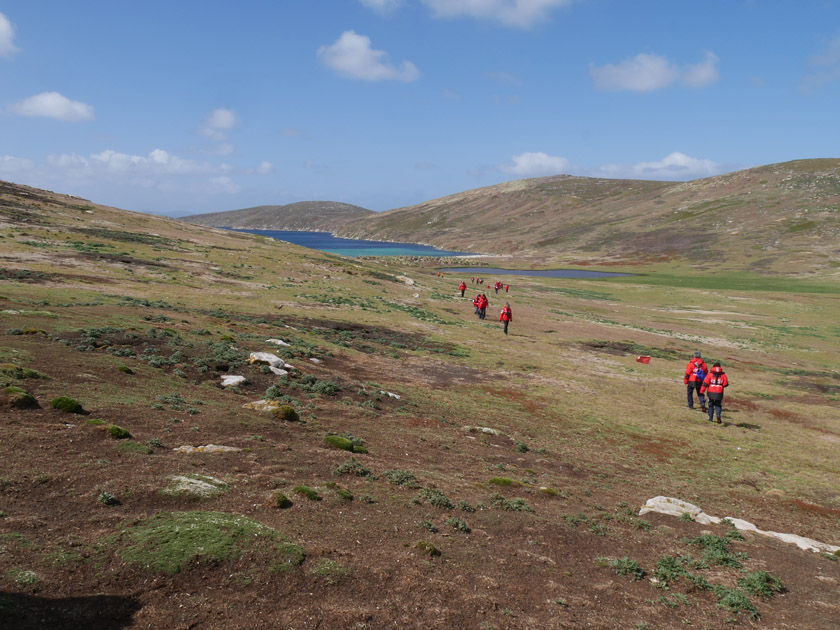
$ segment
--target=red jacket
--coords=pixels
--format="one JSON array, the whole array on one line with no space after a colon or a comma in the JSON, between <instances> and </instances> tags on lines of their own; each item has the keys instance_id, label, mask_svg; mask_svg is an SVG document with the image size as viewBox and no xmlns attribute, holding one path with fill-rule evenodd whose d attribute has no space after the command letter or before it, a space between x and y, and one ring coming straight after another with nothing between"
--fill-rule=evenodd
<instances>
[{"instance_id":1,"label":"red jacket","mask_svg":"<svg viewBox=\"0 0 840 630\"><path fill-rule=\"evenodd\" d=\"M486 309L489 304L489 300L482 294L479 298L478 307L480 309Z\"/></svg>"},{"instance_id":2,"label":"red jacket","mask_svg":"<svg viewBox=\"0 0 840 630\"><path fill-rule=\"evenodd\" d=\"M710 399L718 400L723 398L724 388L728 387L729 383L728 378L720 366L713 367L711 372L709 372L705 378L701 387L700 393L704 394L708 391Z\"/></svg>"},{"instance_id":3,"label":"red jacket","mask_svg":"<svg viewBox=\"0 0 840 630\"><path fill-rule=\"evenodd\" d=\"M465 291L467 287L467 285L462 281L459 286L458 289L461 291Z\"/></svg>"},{"instance_id":4,"label":"red jacket","mask_svg":"<svg viewBox=\"0 0 840 630\"><path fill-rule=\"evenodd\" d=\"M512 321L512 312L510 307L506 306L502 308L499 321Z\"/></svg>"},{"instance_id":5,"label":"red jacket","mask_svg":"<svg viewBox=\"0 0 840 630\"><path fill-rule=\"evenodd\" d=\"M697 368L700 368L706 374L710 374L706 363L700 358L692 358L689 362L686 368L684 378L684 384L692 383L698 381L697 373Z\"/></svg>"}]
</instances>

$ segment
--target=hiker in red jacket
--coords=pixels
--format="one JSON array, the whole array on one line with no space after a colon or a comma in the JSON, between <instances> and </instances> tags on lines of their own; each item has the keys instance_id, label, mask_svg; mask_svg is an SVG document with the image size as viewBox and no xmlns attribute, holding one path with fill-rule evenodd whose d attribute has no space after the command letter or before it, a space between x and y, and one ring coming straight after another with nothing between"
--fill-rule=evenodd
<instances>
[{"instance_id":1,"label":"hiker in red jacket","mask_svg":"<svg viewBox=\"0 0 840 630\"><path fill-rule=\"evenodd\" d=\"M473 304L475 309L475 314L480 317L480 312L479 310L481 301L480 297L481 298L480 294L476 294L472 301Z\"/></svg>"},{"instance_id":2,"label":"hiker in red jacket","mask_svg":"<svg viewBox=\"0 0 840 630\"><path fill-rule=\"evenodd\" d=\"M481 293L479 300L478 310L479 308L479 319L485 320L486 316L486 310L489 305L489 301L485 294Z\"/></svg>"},{"instance_id":3,"label":"hiker in red jacket","mask_svg":"<svg viewBox=\"0 0 840 630\"><path fill-rule=\"evenodd\" d=\"M461 293L461 297L464 297L465 291L467 287L466 283L462 280L458 287Z\"/></svg>"},{"instance_id":4,"label":"hiker in red jacket","mask_svg":"<svg viewBox=\"0 0 840 630\"><path fill-rule=\"evenodd\" d=\"M498 294L499 290L503 287L503 283L500 282L502 281L496 281L494 285L495 293Z\"/></svg>"},{"instance_id":5,"label":"hiker in red jacket","mask_svg":"<svg viewBox=\"0 0 840 630\"><path fill-rule=\"evenodd\" d=\"M687 407L693 409L694 405L693 394L697 391L701 411L707 411L704 393L700 391L704 379L708 372L708 368L706 363L702 359L700 351L696 351L693 358L687 364L684 376L684 383L687 388Z\"/></svg>"},{"instance_id":6,"label":"hiker in red jacket","mask_svg":"<svg viewBox=\"0 0 840 630\"><path fill-rule=\"evenodd\" d=\"M508 333L508 327L511 320L512 322L512 313L509 302L508 304L507 302L500 312L500 321L502 321L504 325L504 334L507 335Z\"/></svg>"},{"instance_id":7,"label":"hiker in red jacket","mask_svg":"<svg viewBox=\"0 0 840 630\"><path fill-rule=\"evenodd\" d=\"M721 424L722 404L725 389L729 384L728 378L723 371L720 362L715 362L711 370L706 376L702 384L701 391L701 396L708 391L708 406L709 422L713 422L713 416L716 415L717 423Z\"/></svg>"}]
</instances>

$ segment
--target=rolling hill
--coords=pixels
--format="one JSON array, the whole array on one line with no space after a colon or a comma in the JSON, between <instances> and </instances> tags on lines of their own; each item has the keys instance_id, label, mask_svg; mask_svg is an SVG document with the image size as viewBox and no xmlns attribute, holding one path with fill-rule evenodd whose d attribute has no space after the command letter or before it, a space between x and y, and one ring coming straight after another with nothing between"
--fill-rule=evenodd
<instances>
[{"instance_id":1,"label":"rolling hill","mask_svg":"<svg viewBox=\"0 0 840 630\"><path fill-rule=\"evenodd\" d=\"M819 159L780 163L688 182L637 181L559 176L511 181L357 219L337 229L339 236L428 243L443 248L484 253L539 257L549 262L609 262L627 264L671 259L692 265L781 273L813 273L838 270L840 256L840 159Z\"/></svg>"},{"instance_id":2,"label":"rolling hill","mask_svg":"<svg viewBox=\"0 0 840 630\"><path fill-rule=\"evenodd\" d=\"M373 211L349 204L329 201L311 201L280 205L267 205L237 210L192 215L181 217L183 221L209 227L225 227L241 229L333 231L339 228L347 222L373 215Z\"/></svg>"}]
</instances>

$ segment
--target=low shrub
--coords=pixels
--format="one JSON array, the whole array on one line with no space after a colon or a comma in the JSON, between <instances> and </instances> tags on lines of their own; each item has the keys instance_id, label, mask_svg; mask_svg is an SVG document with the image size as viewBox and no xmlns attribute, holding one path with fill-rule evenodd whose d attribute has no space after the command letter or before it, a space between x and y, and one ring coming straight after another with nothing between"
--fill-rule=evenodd
<instances>
[{"instance_id":1,"label":"low shrub","mask_svg":"<svg viewBox=\"0 0 840 630\"><path fill-rule=\"evenodd\" d=\"M503 477L495 477L490 479L488 483L492 485L503 486L520 486L521 483L512 479Z\"/></svg>"},{"instance_id":2,"label":"low shrub","mask_svg":"<svg viewBox=\"0 0 840 630\"><path fill-rule=\"evenodd\" d=\"M288 405L281 405L274 413L275 417L282 421L291 422L300 422L300 416L296 410L292 406Z\"/></svg>"},{"instance_id":3,"label":"low shrub","mask_svg":"<svg viewBox=\"0 0 840 630\"><path fill-rule=\"evenodd\" d=\"M471 529L463 519L455 517L451 517L446 520L446 524L452 527L458 531L465 533L470 533Z\"/></svg>"},{"instance_id":4,"label":"low shrub","mask_svg":"<svg viewBox=\"0 0 840 630\"><path fill-rule=\"evenodd\" d=\"M393 469L391 470L385 471L384 476L392 484L405 487L411 489L416 489L420 487L414 474L408 470L398 469Z\"/></svg>"},{"instance_id":5,"label":"low shrub","mask_svg":"<svg viewBox=\"0 0 840 630\"><path fill-rule=\"evenodd\" d=\"M286 509L292 506L292 502L283 492L277 491L272 494L270 498L269 503L273 508L280 509Z\"/></svg>"},{"instance_id":6,"label":"low shrub","mask_svg":"<svg viewBox=\"0 0 840 630\"><path fill-rule=\"evenodd\" d=\"M418 540L414 545L414 549L424 555L427 555L431 557L436 557L441 555L440 549L439 551L436 546L430 542L423 540Z\"/></svg>"},{"instance_id":7,"label":"low shrub","mask_svg":"<svg viewBox=\"0 0 840 630\"><path fill-rule=\"evenodd\" d=\"M305 486L296 486L293 491L294 493L305 497L311 500L316 501L321 501L322 499L318 491L312 488Z\"/></svg>"},{"instance_id":8,"label":"low shrub","mask_svg":"<svg viewBox=\"0 0 840 630\"><path fill-rule=\"evenodd\" d=\"M363 477L371 476L371 472L357 460L353 456L344 462L333 471L333 474L340 475L346 475L348 474Z\"/></svg>"},{"instance_id":9,"label":"low shrub","mask_svg":"<svg viewBox=\"0 0 840 630\"><path fill-rule=\"evenodd\" d=\"M764 599L768 599L777 593L783 592L784 588L779 578L776 577L765 571L757 571L746 575L745 577L738 580L738 586L742 588L745 592L762 597Z\"/></svg>"},{"instance_id":10,"label":"low shrub","mask_svg":"<svg viewBox=\"0 0 840 630\"><path fill-rule=\"evenodd\" d=\"M624 577L629 577L633 580L640 580L644 578L646 574L646 571L640 567L637 561L624 557L624 558L609 560L609 566L615 569L617 574Z\"/></svg>"},{"instance_id":11,"label":"low shrub","mask_svg":"<svg viewBox=\"0 0 840 630\"><path fill-rule=\"evenodd\" d=\"M417 495L414 500L414 503L419 504L426 500L435 507L446 509L452 509L454 506L453 502L445 495L437 489L423 488Z\"/></svg>"},{"instance_id":12,"label":"low shrub","mask_svg":"<svg viewBox=\"0 0 840 630\"><path fill-rule=\"evenodd\" d=\"M490 498L492 507L508 511L514 511L535 512L522 498L514 498L509 500L499 494L493 494Z\"/></svg>"}]
</instances>

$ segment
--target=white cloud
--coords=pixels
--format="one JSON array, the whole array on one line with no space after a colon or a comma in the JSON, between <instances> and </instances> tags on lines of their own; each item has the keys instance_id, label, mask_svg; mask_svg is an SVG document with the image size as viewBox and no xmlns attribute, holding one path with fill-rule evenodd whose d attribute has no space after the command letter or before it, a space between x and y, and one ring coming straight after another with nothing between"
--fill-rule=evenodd
<instances>
[{"instance_id":1,"label":"white cloud","mask_svg":"<svg viewBox=\"0 0 840 630\"><path fill-rule=\"evenodd\" d=\"M218 177L214 177L209 179L210 188L210 192L216 194L234 194L240 191L241 187L236 184L229 176L220 176Z\"/></svg>"},{"instance_id":2,"label":"white cloud","mask_svg":"<svg viewBox=\"0 0 840 630\"><path fill-rule=\"evenodd\" d=\"M227 136L227 132L235 128L238 124L238 117L234 111L226 108L219 108L212 111L207 117L201 130L201 133L213 139L220 141L226 140Z\"/></svg>"},{"instance_id":3,"label":"white cloud","mask_svg":"<svg viewBox=\"0 0 840 630\"><path fill-rule=\"evenodd\" d=\"M522 80L516 76L506 72L501 71L499 72L490 72L486 73L487 77L496 82L506 84L518 86L522 85Z\"/></svg>"},{"instance_id":4,"label":"white cloud","mask_svg":"<svg viewBox=\"0 0 840 630\"><path fill-rule=\"evenodd\" d=\"M146 156L128 154L110 150L106 150L86 157L75 154L48 155L46 162L48 166L61 170L73 177L89 177L108 176L112 177L127 176L157 177L172 176L216 175L229 172L231 168L224 164L217 165L202 163L179 157L161 149L155 149Z\"/></svg>"},{"instance_id":5,"label":"white cloud","mask_svg":"<svg viewBox=\"0 0 840 630\"><path fill-rule=\"evenodd\" d=\"M7 175L15 175L20 173L24 173L31 170L34 166L34 164L31 160L8 155L0 155L0 173Z\"/></svg>"},{"instance_id":6,"label":"white cloud","mask_svg":"<svg viewBox=\"0 0 840 630\"><path fill-rule=\"evenodd\" d=\"M389 62L387 52L371 49L371 39L350 30L344 32L336 42L329 46L323 46L317 50L317 55L325 65L339 74L348 78L370 81L395 80L406 82L411 82L419 78L419 71L413 63L405 60L398 68Z\"/></svg>"},{"instance_id":7,"label":"white cloud","mask_svg":"<svg viewBox=\"0 0 840 630\"><path fill-rule=\"evenodd\" d=\"M804 78L800 87L804 90L808 91L834 81L840 79L840 30L837 35L825 45L824 50L818 54L811 57L810 62L812 66L820 69L808 75Z\"/></svg>"},{"instance_id":8,"label":"white cloud","mask_svg":"<svg viewBox=\"0 0 840 630\"><path fill-rule=\"evenodd\" d=\"M707 52L704 61L686 67L682 74L681 79L686 86L699 88L705 87L719 81L719 75L717 65L719 60L718 56L711 52Z\"/></svg>"},{"instance_id":9,"label":"white cloud","mask_svg":"<svg viewBox=\"0 0 840 630\"><path fill-rule=\"evenodd\" d=\"M258 167L256 171L257 173L262 175L274 173L275 169L274 165L270 162L266 161L262 161Z\"/></svg>"},{"instance_id":10,"label":"white cloud","mask_svg":"<svg viewBox=\"0 0 840 630\"><path fill-rule=\"evenodd\" d=\"M362 5L380 14L386 15L392 13L404 4L404 0L359 0Z\"/></svg>"},{"instance_id":11,"label":"white cloud","mask_svg":"<svg viewBox=\"0 0 840 630\"><path fill-rule=\"evenodd\" d=\"M595 89L614 91L629 91L646 92L666 88L679 80L689 87L705 87L720 79L717 68L718 56L708 51L704 60L696 64L689 65L682 69L663 56L641 53L618 64L609 64L598 67L590 65L590 76L594 79Z\"/></svg>"},{"instance_id":12,"label":"white cloud","mask_svg":"<svg viewBox=\"0 0 840 630\"><path fill-rule=\"evenodd\" d=\"M9 58L20 50L13 44L14 34L14 27L8 19L3 13L0 13L0 57Z\"/></svg>"},{"instance_id":13,"label":"white cloud","mask_svg":"<svg viewBox=\"0 0 840 630\"><path fill-rule=\"evenodd\" d=\"M9 110L17 115L52 118L64 121L73 122L85 121L94 119L94 110L92 106L76 101L72 101L57 92L43 92L12 105Z\"/></svg>"},{"instance_id":14,"label":"white cloud","mask_svg":"<svg viewBox=\"0 0 840 630\"><path fill-rule=\"evenodd\" d=\"M601 167L599 175L614 178L625 178L663 180L688 180L717 175L722 172L720 165L711 160L694 158L680 152L673 152L661 160L653 162L641 162L631 166L609 165Z\"/></svg>"},{"instance_id":15,"label":"white cloud","mask_svg":"<svg viewBox=\"0 0 840 630\"><path fill-rule=\"evenodd\" d=\"M679 70L665 58L657 55L640 54L635 57L624 61L617 65L609 64L600 67L590 66L590 74L595 82L595 88L603 90L617 90L648 91L660 89L666 87L675 81L679 76Z\"/></svg>"},{"instance_id":16,"label":"white cloud","mask_svg":"<svg viewBox=\"0 0 840 630\"><path fill-rule=\"evenodd\" d=\"M551 156L542 152L526 152L521 154L512 156L511 162L498 167L500 171L520 177L524 178L558 174L564 172L568 172L571 166L570 162L565 158L557 156Z\"/></svg>"},{"instance_id":17,"label":"white cloud","mask_svg":"<svg viewBox=\"0 0 840 630\"><path fill-rule=\"evenodd\" d=\"M433 12L436 17L446 18L467 17L498 22L504 25L522 28L527 28L538 22L547 21L550 10L571 4L572 0L422 0Z\"/></svg>"}]
</instances>

